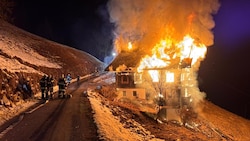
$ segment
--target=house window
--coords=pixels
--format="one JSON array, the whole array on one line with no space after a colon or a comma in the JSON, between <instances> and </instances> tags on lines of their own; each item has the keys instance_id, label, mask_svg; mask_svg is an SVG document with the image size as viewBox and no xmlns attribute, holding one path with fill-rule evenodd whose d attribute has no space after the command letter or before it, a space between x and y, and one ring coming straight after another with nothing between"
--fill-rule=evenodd
<instances>
[{"instance_id":1,"label":"house window","mask_svg":"<svg viewBox=\"0 0 250 141\"><path fill-rule=\"evenodd\" d=\"M126 96L126 91L123 91L123 96Z\"/></svg>"},{"instance_id":2,"label":"house window","mask_svg":"<svg viewBox=\"0 0 250 141\"><path fill-rule=\"evenodd\" d=\"M137 91L133 91L133 96L136 97L137 97Z\"/></svg>"},{"instance_id":3,"label":"house window","mask_svg":"<svg viewBox=\"0 0 250 141\"><path fill-rule=\"evenodd\" d=\"M174 82L174 73L172 72L166 72L166 82Z\"/></svg>"},{"instance_id":4,"label":"house window","mask_svg":"<svg viewBox=\"0 0 250 141\"><path fill-rule=\"evenodd\" d=\"M129 76L125 75L124 74L121 78L121 83L124 84L129 84Z\"/></svg>"},{"instance_id":5,"label":"house window","mask_svg":"<svg viewBox=\"0 0 250 141\"><path fill-rule=\"evenodd\" d=\"M159 72L156 70L149 70L148 73L149 73L151 77L153 82L159 82Z\"/></svg>"}]
</instances>

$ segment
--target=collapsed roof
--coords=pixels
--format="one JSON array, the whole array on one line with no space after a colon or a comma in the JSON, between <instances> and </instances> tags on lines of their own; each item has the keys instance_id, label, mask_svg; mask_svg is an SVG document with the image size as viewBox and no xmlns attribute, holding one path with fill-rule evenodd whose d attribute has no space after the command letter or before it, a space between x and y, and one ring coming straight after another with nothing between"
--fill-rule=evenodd
<instances>
[{"instance_id":1,"label":"collapsed roof","mask_svg":"<svg viewBox=\"0 0 250 141\"><path fill-rule=\"evenodd\" d=\"M112 67L112 70L118 70L116 69L122 65L124 65L128 68L133 68L138 67L140 62L145 55L141 54L143 53L135 52L123 52L119 54L118 55L105 69L105 71L110 71L110 67ZM156 68L159 69L170 69L182 67L180 68L189 67L190 67L190 58L185 59L180 63L180 58L176 58L171 60L169 65L167 67L161 68ZM154 68L149 68L152 69Z\"/></svg>"}]
</instances>

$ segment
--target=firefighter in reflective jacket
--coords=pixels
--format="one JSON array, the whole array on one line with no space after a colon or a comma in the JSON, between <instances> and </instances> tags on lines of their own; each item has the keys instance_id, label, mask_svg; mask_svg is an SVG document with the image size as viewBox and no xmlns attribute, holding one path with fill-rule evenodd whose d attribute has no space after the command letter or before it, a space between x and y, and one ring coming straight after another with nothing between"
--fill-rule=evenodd
<instances>
[{"instance_id":1,"label":"firefighter in reflective jacket","mask_svg":"<svg viewBox=\"0 0 250 141\"><path fill-rule=\"evenodd\" d=\"M66 89L66 85L67 87L66 82L66 81L63 74L62 74L61 78L58 79L58 88L59 86L58 95L59 98L64 98L65 97Z\"/></svg>"},{"instance_id":2,"label":"firefighter in reflective jacket","mask_svg":"<svg viewBox=\"0 0 250 141\"><path fill-rule=\"evenodd\" d=\"M40 80L40 85L41 93L41 97L44 101L45 100L48 98L47 87L47 77L45 74Z\"/></svg>"},{"instance_id":3,"label":"firefighter in reflective jacket","mask_svg":"<svg viewBox=\"0 0 250 141\"><path fill-rule=\"evenodd\" d=\"M54 98L53 92L54 80L54 79L52 75L49 75L47 79L47 87L49 98L52 99Z\"/></svg>"}]
</instances>

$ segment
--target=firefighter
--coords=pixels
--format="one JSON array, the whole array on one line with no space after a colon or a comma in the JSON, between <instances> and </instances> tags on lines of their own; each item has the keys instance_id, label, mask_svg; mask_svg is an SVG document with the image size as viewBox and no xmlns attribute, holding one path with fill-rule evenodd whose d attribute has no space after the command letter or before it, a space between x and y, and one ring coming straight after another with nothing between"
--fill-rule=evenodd
<instances>
[{"instance_id":1,"label":"firefighter","mask_svg":"<svg viewBox=\"0 0 250 141\"><path fill-rule=\"evenodd\" d=\"M80 81L80 76L78 74L77 79L77 84L79 87Z\"/></svg>"},{"instance_id":2,"label":"firefighter","mask_svg":"<svg viewBox=\"0 0 250 141\"><path fill-rule=\"evenodd\" d=\"M54 83L54 79L52 75L49 75L47 83L47 87L48 93L50 99L53 99L53 89Z\"/></svg>"},{"instance_id":3,"label":"firefighter","mask_svg":"<svg viewBox=\"0 0 250 141\"><path fill-rule=\"evenodd\" d=\"M66 80L67 86L71 83L72 77L71 79L71 74L69 72L66 77Z\"/></svg>"},{"instance_id":4,"label":"firefighter","mask_svg":"<svg viewBox=\"0 0 250 141\"><path fill-rule=\"evenodd\" d=\"M44 76L40 79L40 83L41 95L42 100L47 100L45 98L49 97L46 95L48 95L47 90L47 76L46 75L42 75Z\"/></svg>"},{"instance_id":5,"label":"firefighter","mask_svg":"<svg viewBox=\"0 0 250 141\"><path fill-rule=\"evenodd\" d=\"M57 82L59 90L58 91L58 97L60 98L64 98L65 96L66 88L67 84L63 73L62 75L58 80L58 84Z\"/></svg>"}]
</instances>

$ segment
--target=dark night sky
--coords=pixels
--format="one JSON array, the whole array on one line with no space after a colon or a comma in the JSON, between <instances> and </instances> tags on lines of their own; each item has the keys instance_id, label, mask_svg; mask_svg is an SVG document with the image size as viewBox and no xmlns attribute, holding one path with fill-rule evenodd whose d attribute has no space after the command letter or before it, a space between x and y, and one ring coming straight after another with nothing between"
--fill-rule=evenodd
<instances>
[{"instance_id":1,"label":"dark night sky","mask_svg":"<svg viewBox=\"0 0 250 141\"><path fill-rule=\"evenodd\" d=\"M65 1L53 0L55 1L43 0L24 0L16 0L16 9L14 10L15 22L16 25L30 32L54 41L85 51L96 57L102 61L105 56L109 55L112 48L112 34L113 25L109 21L109 15L106 6L107 0L86 0L82 1L78 0Z\"/></svg>"},{"instance_id":2,"label":"dark night sky","mask_svg":"<svg viewBox=\"0 0 250 141\"><path fill-rule=\"evenodd\" d=\"M207 98L216 104L228 110L244 117L250 118L250 91L248 82L250 79L249 69L250 63L248 58L250 54L250 1L244 0L221 0L221 6L218 12L214 17L215 22L214 35L214 45L208 48L208 52L206 58L202 63L199 71L200 89L207 93ZM109 15L105 6L107 1L108 0L89 0L79 1L73 0L68 2L62 1L35 0L25 0L27 1L17 0L17 8L15 11L15 24L19 27L43 37L64 44L86 51L102 61L105 56L109 55L112 48L112 39L113 41L112 30L114 29L114 25L109 22Z\"/></svg>"},{"instance_id":3,"label":"dark night sky","mask_svg":"<svg viewBox=\"0 0 250 141\"><path fill-rule=\"evenodd\" d=\"M201 81L200 87L207 93L207 97L213 102L220 106L246 118L250 119L250 91L249 84L250 76L250 64L249 60L250 52L250 1L242 0L222 0L220 9L214 18L216 24L214 30L213 28L215 38L214 41L214 45L208 48L208 52L205 60L202 62L199 73Z\"/></svg>"}]
</instances>

